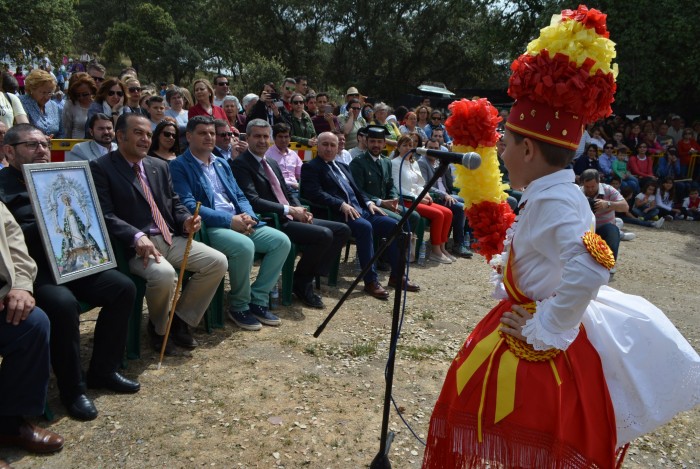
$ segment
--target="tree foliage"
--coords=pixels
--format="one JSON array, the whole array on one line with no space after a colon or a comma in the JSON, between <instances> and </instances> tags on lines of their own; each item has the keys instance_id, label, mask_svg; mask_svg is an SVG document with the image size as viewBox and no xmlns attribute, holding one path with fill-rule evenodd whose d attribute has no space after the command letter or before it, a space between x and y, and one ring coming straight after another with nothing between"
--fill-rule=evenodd
<instances>
[{"instance_id":1,"label":"tree foliage","mask_svg":"<svg viewBox=\"0 0 700 469\"><path fill-rule=\"evenodd\" d=\"M77 17L73 8L73 0L34 0L29 4L23 4L6 0L0 0L0 18L2 18L2 32L0 36L0 54L6 54L14 60L21 62L35 56L48 55L53 58L61 57L62 53L70 48L74 31L78 25Z\"/></svg>"},{"instance_id":2,"label":"tree foliage","mask_svg":"<svg viewBox=\"0 0 700 469\"><path fill-rule=\"evenodd\" d=\"M574 8L578 2L553 0L399 0L390 3L367 0L276 0L255 3L248 0L203 0L193 2L122 0L118 8L106 8L101 0L75 0L75 9L83 27L73 28L72 0L36 0L30 8L11 8L7 0L0 0L0 10L4 19L2 47L15 56L23 49L61 50L76 31L76 49L98 52L116 65L124 56L129 58L146 80L188 82L197 74L226 71L240 90L257 92L262 82L285 75L307 75L314 90L341 89L355 85L365 94L390 100L415 90L424 81L443 81L449 89L472 88L506 88L510 64L549 21L550 16L564 8ZM700 101L700 49L693 45L700 26L700 9L690 0L637 0L633 6L623 1L597 0L587 5L606 11L611 38L617 44L619 71L616 110L634 112L672 110L690 115L698 113L691 107ZM51 28L44 27L45 20L50 19Z\"/></svg>"}]
</instances>

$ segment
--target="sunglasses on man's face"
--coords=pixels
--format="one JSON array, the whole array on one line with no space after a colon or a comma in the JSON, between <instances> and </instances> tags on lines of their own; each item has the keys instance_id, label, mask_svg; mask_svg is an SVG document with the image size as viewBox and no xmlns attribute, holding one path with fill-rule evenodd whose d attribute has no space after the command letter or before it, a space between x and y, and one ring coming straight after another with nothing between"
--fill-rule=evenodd
<instances>
[{"instance_id":1,"label":"sunglasses on man's face","mask_svg":"<svg viewBox=\"0 0 700 469\"><path fill-rule=\"evenodd\" d=\"M231 132L222 132L217 134L218 136L224 138L229 137L229 138L233 136L233 133Z\"/></svg>"},{"instance_id":2,"label":"sunglasses on man's face","mask_svg":"<svg viewBox=\"0 0 700 469\"><path fill-rule=\"evenodd\" d=\"M227 82L220 82L216 85L221 86L229 86L229 83Z\"/></svg>"},{"instance_id":3,"label":"sunglasses on man's face","mask_svg":"<svg viewBox=\"0 0 700 469\"><path fill-rule=\"evenodd\" d=\"M303 101L292 101L292 104L302 104L305 102Z\"/></svg>"}]
</instances>

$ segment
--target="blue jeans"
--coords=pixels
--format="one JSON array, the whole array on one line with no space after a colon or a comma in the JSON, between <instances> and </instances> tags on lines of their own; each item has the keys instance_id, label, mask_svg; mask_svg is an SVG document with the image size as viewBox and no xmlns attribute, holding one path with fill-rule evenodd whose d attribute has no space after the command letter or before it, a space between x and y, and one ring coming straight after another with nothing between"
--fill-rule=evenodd
<instances>
[{"instance_id":1,"label":"blue jeans","mask_svg":"<svg viewBox=\"0 0 700 469\"><path fill-rule=\"evenodd\" d=\"M596 232L608 245L612 251L615 259L617 259L620 241L620 231L618 227L614 224L610 223L606 223L596 228Z\"/></svg>"},{"instance_id":2,"label":"blue jeans","mask_svg":"<svg viewBox=\"0 0 700 469\"><path fill-rule=\"evenodd\" d=\"M357 253L363 269L374 255L374 243L373 238L376 233L378 238L387 238L397 223L393 218L385 215L377 215L371 214L366 210L362 210L362 216L354 220L346 221L351 230L352 234L356 241ZM398 250L396 240L387 247L386 252L389 258L391 266L391 276L394 277L402 275L397 271L398 263ZM372 266L363 279L367 283L377 281L378 277L374 266Z\"/></svg>"},{"instance_id":3,"label":"blue jeans","mask_svg":"<svg viewBox=\"0 0 700 469\"><path fill-rule=\"evenodd\" d=\"M641 208L633 207L631 210L634 215L647 221L652 219L657 216L658 216L659 212L658 208L655 208L646 212L644 212L643 208Z\"/></svg>"}]
</instances>

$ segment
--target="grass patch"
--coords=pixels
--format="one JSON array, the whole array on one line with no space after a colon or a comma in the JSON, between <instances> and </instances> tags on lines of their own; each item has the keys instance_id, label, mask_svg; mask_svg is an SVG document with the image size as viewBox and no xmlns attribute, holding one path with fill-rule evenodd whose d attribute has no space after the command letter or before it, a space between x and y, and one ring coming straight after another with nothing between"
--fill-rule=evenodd
<instances>
[{"instance_id":1,"label":"grass patch","mask_svg":"<svg viewBox=\"0 0 700 469\"><path fill-rule=\"evenodd\" d=\"M319 383L320 381L320 377L318 374L312 373L303 373L298 380L299 382L314 383Z\"/></svg>"},{"instance_id":2,"label":"grass patch","mask_svg":"<svg viewBox=\"0 0 700 469\"><path fill-rule=\"evenodd\" d=\"M377 344L376 341L369 341L371 342L366 342L354 344L350 350L350 355L354 357L358 357L369 356L375 353L377 348Z\"/></svg>"},{"instance_id":3,"label":"grass patch","mask_svg":"<svg viewBox=\"0 0 700 469\"><path fill-rule=\"evenodd\" d=\"M402 356L404 356L412 360L419 361L426 359L430 357L439 352L439 347L431 345L427 346L405 346L399 345L398 349L400 350Z\"/></svg>"},{"instance_id":4,"label":"grass patch","mask_svg":"<svg viewBox=\"0 0 700 469\"><path fill-rule=\"evenodd\" d=\"M430 311L425 311L421 313L421 319L425 321L429 321L434 319L436 317L435 316L434 312Z\"/></svg>"}]
</instances>

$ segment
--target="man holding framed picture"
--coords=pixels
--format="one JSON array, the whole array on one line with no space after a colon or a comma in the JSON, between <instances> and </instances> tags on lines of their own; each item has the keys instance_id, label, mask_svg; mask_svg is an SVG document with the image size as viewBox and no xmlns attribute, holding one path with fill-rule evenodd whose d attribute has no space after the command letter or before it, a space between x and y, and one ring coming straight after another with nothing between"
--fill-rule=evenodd
<instances>
[{"instance_id":1,"label":"man holding framed picture","mask_svg":"<svg viewBox=\"0 0 700 469\"><path fill-rule=\"evenodd\" d=\"M86 421L96 419L98 412L93 402L86 394L86 387L107 389L119 393L134 393L139 391L140 384L121 375L118 371L124 352L129 314L133 307L136 290L132 280L115 269L107 270L57 285L49 263L22 170L25 164L50 162L50 143L48 137L31 124L19 124L10 129L5 136L3 148L10 165L0 171L0 200L7 206L22 229L31 256L39 267L34 287L34 295L37 304L46 312L51 324L51 361L62 401L73 418ZM82 311L80 301L102 307L95 326L93 352L85 384L81 368L79 317Z\"/></svg>"}]
</instances>

